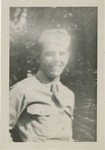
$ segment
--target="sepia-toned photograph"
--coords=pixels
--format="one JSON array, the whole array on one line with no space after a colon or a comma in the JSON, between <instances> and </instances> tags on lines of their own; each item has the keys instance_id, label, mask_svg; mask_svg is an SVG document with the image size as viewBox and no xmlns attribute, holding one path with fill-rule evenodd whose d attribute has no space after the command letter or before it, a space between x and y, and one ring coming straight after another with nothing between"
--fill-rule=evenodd
<instances>
[{"instance_id":1,"label":"sepia-toned photograph","mask_svg":"<svg viewBox=\"0 0 105 150\"><path fill-rule=\"evenodd\" d=\"M23 150L36 150L40 149L53 150L104 150L105 132L104 130L105 126L104 80L104 11L104 0L81 0L77 1L69 0L62 1L50 0L40 0L36 1L32 0L28 1L14 0L10 1L6 1L2 2L2 7L1 54L1 80L0 131L0 149Z\"/></svg>"},{"instance_id":2,"label":"sepia-toned photograph","mask_svg":"<svg viewBox=\"0 0 105 150\"><path fill-rule=\"evenodd\" d=\"M97 7L44 7L11 7L10 10L10 79L9 118L10 141L17 142L28 142L65 141L84 142L97 141L97 70Z\"/></svg>"}]
</instances>

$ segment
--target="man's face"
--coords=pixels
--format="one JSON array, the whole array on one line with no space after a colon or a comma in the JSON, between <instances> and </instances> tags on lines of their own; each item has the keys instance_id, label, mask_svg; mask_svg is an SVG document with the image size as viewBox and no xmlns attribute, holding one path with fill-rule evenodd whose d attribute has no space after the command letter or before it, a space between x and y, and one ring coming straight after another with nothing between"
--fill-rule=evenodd
<instances>
[{"instance_id":1,"label":"man's face","mask_svg":"<svg viewBox=\"0 0 105 150\"><path fill-rule=\"evenodd\" d=\"M43 43L42 52L40 56L40 69L48 78L52 80L60 76L60 75L63 71L68 61L69 55L69 54L66 48L55 44L47 43L48 44L44 44Z\"/></svg>"}]
</instances>

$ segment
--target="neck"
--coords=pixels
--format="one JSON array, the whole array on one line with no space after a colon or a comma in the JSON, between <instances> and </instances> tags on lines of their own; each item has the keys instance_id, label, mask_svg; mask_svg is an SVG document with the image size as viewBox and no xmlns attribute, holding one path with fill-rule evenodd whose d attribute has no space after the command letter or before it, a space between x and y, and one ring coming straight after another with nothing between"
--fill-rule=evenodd
<instances>
[{"instance_id":1,"label":"neck","mask_svg":"<svg viewBox=\"0 0 105 150\"><path fill-rule=\"evenodd\" d=\"M55 81L59 81L59 77L56 78L51 80L52 79L50 79L40 70L38 70L37 74L36 72L36 77L40 82L48 84L46 83L49 83Z\"/></svg>"}]
</instances>

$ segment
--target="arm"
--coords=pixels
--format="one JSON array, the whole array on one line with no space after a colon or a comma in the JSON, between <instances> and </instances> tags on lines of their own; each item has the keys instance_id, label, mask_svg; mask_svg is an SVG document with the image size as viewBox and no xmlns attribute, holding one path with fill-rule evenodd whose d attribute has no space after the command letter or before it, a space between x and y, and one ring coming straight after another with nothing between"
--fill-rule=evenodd
<instances>
[{"instance_id":1,"label":"arm","mask_svg":"<svg viewBox=\"0 0 105 150\"><path fill-rule=\"evenodd\" d=\"M71 100L71 118L73 121L74 117L73 116L75 103L75 97L73 92L72 91Z\"/></svg>"},{"instance_id":2,"label":"arm","mask_svg":"<svg viewBox=\"0 0 105 150\"><path fill-rule=\"evenodd\" d=\"M16 86L11 87L9 101L9 130L12 130L16 124L18 119L20 115L24 109L26 105L25 102L25 94L21 85L19 84L14 85ZM12 142L12 138L10 133L10 139Z\"/></svg>"},{"instance_id":3,"label":"arm","mask_svg":"<svg viewBox=\"0 0 105 150\"><path fill-rule=\"evenodd\" d=\"M75 119L73 117L74 108L75 104L75 98L74 93L70 90L66 88L65 92L64 90L66 97L65 95L66 105L65 110L68 115L70 116L71 120Z\"/></svg>"}]
</instances>

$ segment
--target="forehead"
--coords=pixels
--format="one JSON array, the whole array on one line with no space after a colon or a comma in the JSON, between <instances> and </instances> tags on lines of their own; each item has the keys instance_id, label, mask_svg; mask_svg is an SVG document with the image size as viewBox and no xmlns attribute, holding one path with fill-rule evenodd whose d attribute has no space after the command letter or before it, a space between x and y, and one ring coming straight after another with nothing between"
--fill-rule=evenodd
<instances>
[{"instance_id":1,"label":"forehead","mask_svg":"<svg viewBox=\"0 0 105 150\"><path fill-rule=\"evenodd\" d=\"M67 48L60 45L59 45L52 43L43 43L42 46L41 46L43 51L56 51L54 52L60 51L67 52Z\"/></svg>"}]
</instances>

